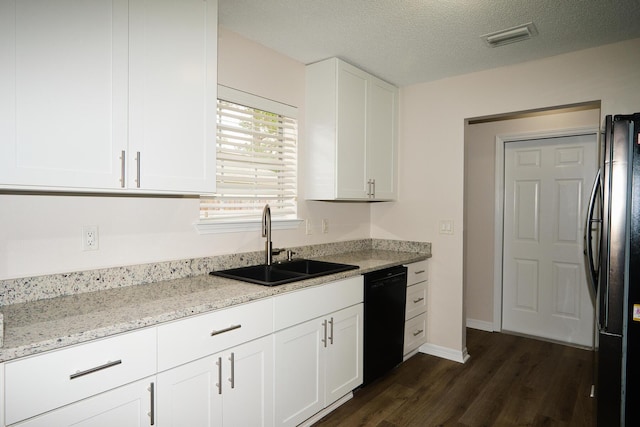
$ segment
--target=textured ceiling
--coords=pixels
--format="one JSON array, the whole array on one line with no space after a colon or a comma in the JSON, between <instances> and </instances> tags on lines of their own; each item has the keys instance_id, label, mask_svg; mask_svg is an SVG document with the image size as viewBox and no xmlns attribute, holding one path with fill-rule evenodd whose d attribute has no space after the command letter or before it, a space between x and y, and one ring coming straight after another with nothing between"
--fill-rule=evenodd
<instances>
[{"instance_id":1,"label":"textured ceiling","mask_svg":"<svg viewBox=\"0 0 640 427\"><path fill-rule=\"evenodd\" d=\"M219 21L222 26L306 64L336 56L399 86L435 80L447 77L531 60L629 39L640 37L640 1L636 0L219 0ZM488 48L479 36L532 21L538 29L538 36L529 40L496 48Z\"/></svg>"}]
</instances>

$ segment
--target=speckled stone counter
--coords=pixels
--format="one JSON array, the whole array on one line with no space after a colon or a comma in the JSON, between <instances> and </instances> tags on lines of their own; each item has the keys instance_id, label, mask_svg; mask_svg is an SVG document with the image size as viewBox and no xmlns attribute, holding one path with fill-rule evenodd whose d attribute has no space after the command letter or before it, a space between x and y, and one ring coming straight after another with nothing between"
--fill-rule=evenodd
<instances>
[{"instance_id":1,"label":"speckled stone counter","mask_svg":"<svg viewBox=\"0 0 640 427\"><path fill-rule=\"evenodd\" d=\"M0 350L0 362L30 355L169 321L299 289L345 278L392 266L414 262L430 257L430 246L395 246L387 247L382 243L373 245L374 249L363 249L315 257L327 261L358 265L360 269L273 287L267 287L203 274L151 283L92 291L1 306L0 310L4 316L4 345Z\"/></svg>"}]
</instances>

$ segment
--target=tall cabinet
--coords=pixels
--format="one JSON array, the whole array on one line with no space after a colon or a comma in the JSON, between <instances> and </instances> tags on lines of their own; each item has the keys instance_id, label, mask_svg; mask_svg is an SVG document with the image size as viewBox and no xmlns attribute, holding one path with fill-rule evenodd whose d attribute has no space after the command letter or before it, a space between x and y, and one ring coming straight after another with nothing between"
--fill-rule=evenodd
<instances>
[{"instance_id":1,"label":"tall cabinet","mask_svg":"<svg viewBox=\"0 0 640 427\"><path fill-rule=\"evenodd\" d=\"M79 2L72 0L0 0L0 168L0 188L78 191L208 193L215 190L215 134L217 59L217 0L188 0L177 2L169 0L100 0Z\"/></svg>"},{"instance_id":2,"label":"tall cabinet","mask_svg":"<svg viewBox=\"0 0 640 427\"><path fill-rule=\"evenodd\" d=\"M397 113L398 91L396 87L337 58L332 58L306 66L307 115L306 120L307 133L305 195L306 199L327 200L395 200L397 192L396 165L397 161Z\"/></svg>"}]
</instances>

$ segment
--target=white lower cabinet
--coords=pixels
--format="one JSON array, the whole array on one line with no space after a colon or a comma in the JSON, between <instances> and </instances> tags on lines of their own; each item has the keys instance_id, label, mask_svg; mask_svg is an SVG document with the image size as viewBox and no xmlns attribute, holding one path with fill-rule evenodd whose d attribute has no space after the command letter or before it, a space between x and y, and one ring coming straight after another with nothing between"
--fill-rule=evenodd
<instances>
[{"instance_id":1,"label":"white lower cabinet","mask_svg":"<svg viewBox=\"0 0 640 427\"><path fill-rule=\"evenodd\" d=\"M153 418L154 416L151 405L153 401L153 386L155 377L150 377L74 403L14 425L22 427L115 427L135 427L155 425Z\"/></svg>"},{"instance_id":2,"label":"white lower cabinet","mask_svg":"<svg viewBox=\"0 0 640 427\"><path fill-rule=\"evenodd\" d=\"M161 427L169 426L173 427L244 426L273 426L273 353L271 336L267 336L169 370L158 374L157 397L157 425Z\"/></svg>"},{"instance_id":3,"label":"white lower cabinet","mask_svg":"<svg viewBox=\"0 0 640 427\"><path fill-rule=\"evenodd\" d=\"M171 322L148 328L0 364L0 425L28 427L72 426L97 427L139 427L143 426L174 427L246 426L261 427L297 425L340 399L362 384L363 344L363 278L358 276Z\"/></svg>"},{"instance_id":4,"label":"white lower cabinet","mask_svg":"<svg viewBox=\"0 0 640 427\"><path fill-rule=\"evenodd\" d=\"M406 303L404 343L404 358L405 360L417 353L420 346L427 342L427 321L428 267L427 260L412 263L407 265L407 280Z\"/></svg>"},{"instance_id":5,"label":"white lower cabinet","mask_svg":"<svg viewBox=\"0 0 640 427\"><path fill-rule=\"evenodd\" d=\"M296 426L362 384L363 304L358 304L344 309L280 331L275 334L275 424L279 426Z\"/></svg>"},{"instance_id":6,"label":"white lower cabinet","mask_svg":"<svg viewBox=\"0 0 640 427\"><path fill-rule=\"evenodd\" d=\"M4 391L5 415L4 422L8 425L29 419L49 412L53 414L67 405L75 406L76 403L93 396L104 396L96 399L104 406L95 406L97 412L93 412L91 404L78 411L88 417L97 416L110 409L110 395L115 400L129 401L130 397L120 397L124 386L156 374L156 328L150 328L95 341L5 363L5 387ZM72 419L76 416L73 408L52 416ZM148 406L149 392L140 391L140 399ZM66 424L50 423L49 426ZM101 395L112 390L108 395Z\"/></svg>"}]
</instances>

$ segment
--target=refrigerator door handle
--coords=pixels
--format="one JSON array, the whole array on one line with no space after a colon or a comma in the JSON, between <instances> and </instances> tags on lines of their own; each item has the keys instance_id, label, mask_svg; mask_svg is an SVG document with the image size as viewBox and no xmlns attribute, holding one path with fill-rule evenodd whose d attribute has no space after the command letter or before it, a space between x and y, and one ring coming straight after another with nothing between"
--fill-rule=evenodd
<instances>
[{"instance_id":1,"label":"refrigerator door handle","mask_svg":"<svg viewBox=\"0 0 640 427\"><path fill-rule=\"evenodd\" d=\"M601 195L601 170L599 169L596 175L592 189L587 212L584 235L584 250L586 265L587 275L594 297L597 295L598 281L598 275L600 249L594 255L593 244L593 228L594 224L602 224L602 212L597 219L593 217L597 208L602 206Z\"/></svg>"}]
</instances>

